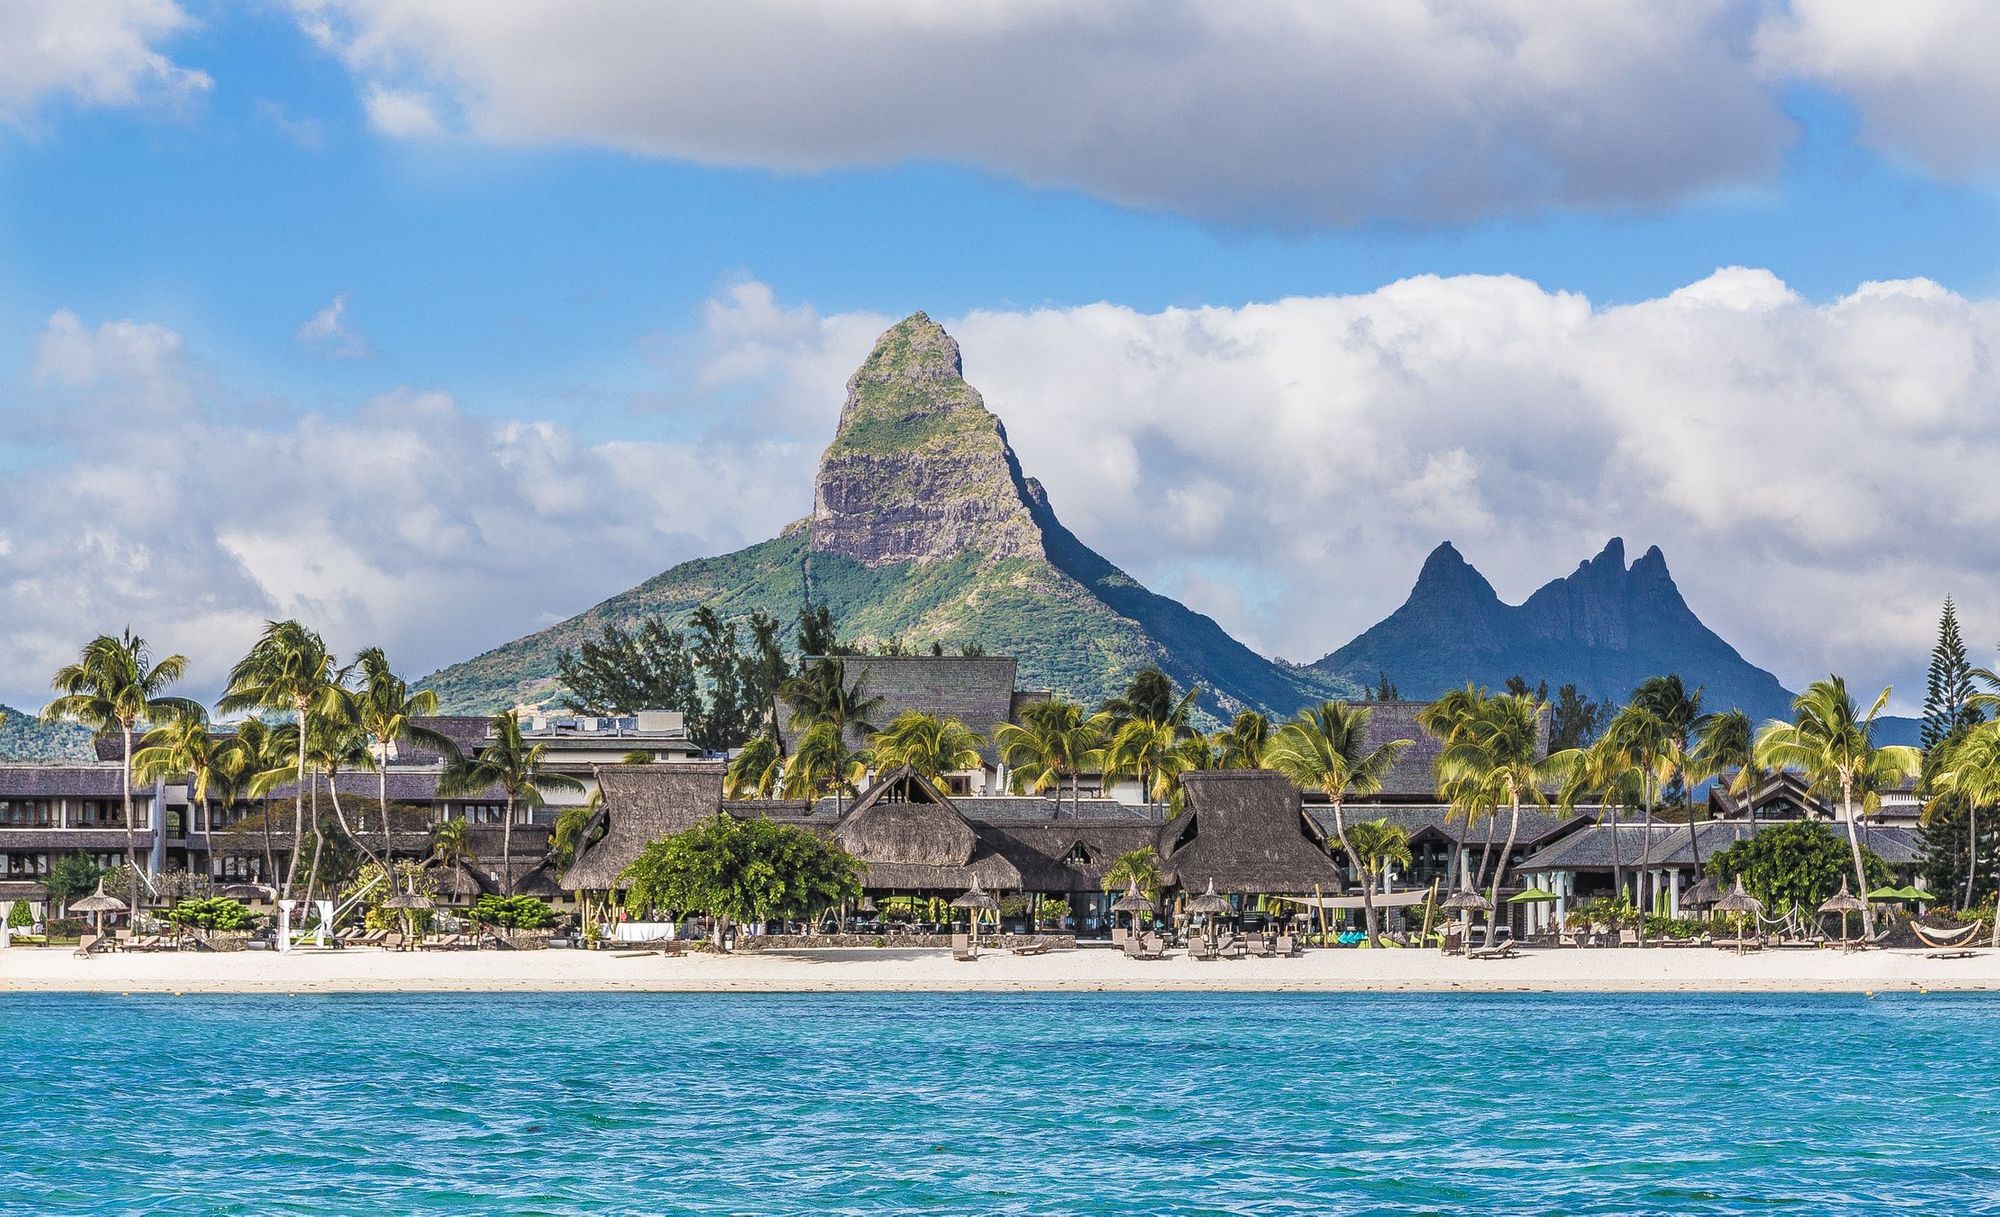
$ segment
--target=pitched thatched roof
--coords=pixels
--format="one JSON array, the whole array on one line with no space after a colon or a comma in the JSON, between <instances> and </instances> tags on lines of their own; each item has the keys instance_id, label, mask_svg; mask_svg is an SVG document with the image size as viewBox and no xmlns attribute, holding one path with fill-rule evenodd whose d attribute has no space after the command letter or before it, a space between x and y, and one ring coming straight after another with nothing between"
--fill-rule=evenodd
<instances>
[{"instance_id":1,"label":"pitched thatched roof","mask_svg":"<svg viewBox=\"0 0 2000 1217\"><path fill-rule=\"evenodd\" d=\"M868 862L951 867L965 866L973 857L978 834L950 800L907 765L882 777L856 801L833 833L836 840L854 856Z\"/></svg>"},{"instance_id":2,"label":"pitched thatched roof","mask_svg":"<svg viewBox=\"0 0 2000 1217\"><path fill-rule=\"evenodd\" d=\"M997 755L990 739L998 725L1012 721L1016 706L1017 661L1012 657L984 656L841 656L847 683L862 682L864 695L882 699L871 717L877 727L885 727L898 714L912 709L958 720L981 738L981 754L990 765ZM780 729L789 750L802 731L788 710ZM849 743L860 744L859 734L855 732Z\"/></svg>"},{"instance_id":3,"label":"pitched thatched roof","mask_svg":"<svg viewBox=\"0 0 2000 1217\"><path fill-rule=\"evenodd\" d=\"M1428 802L1437 800L1436 763L1443 744L1418 725L1416 715L1431 703L1425 701L1398 700L1364 703L1370 714L1365 744L1371 750L1391 741L1400 739L1411 741L1384 782L1382 792L1358 801L1390 803L1415 801ZM1538 756L1547 752L1548 716L1543 715L1538 730Z\"/></svg>"},{"instance_id":4,"label":"pitched thatched roof","mask_svg":"<svg viewBox=\"0 0 2000 1217\"><path fill-rule=\"evenodd\" d=\"M651 842L721 813L724 764L717 762L600 766L595 772L604 800L606 834L583 853L560 879L563 890L613 890L619 886L619 876Z\"/></svg>"},{"instance_id":5,"label":"pitched thatched roof","mask_svg":"<svg viewBox=\"0 0 2000 1217\"><path fill-rule=\"evenodd\" d=\"M1406 829L1413 841L1427 835L1451 843L1481 847L1485 844L1487 825L1484 817L1471 825L1442 805L1406 805L1348 804L1343 811L1348 825L1381 818ZM1526 809L1522 811L1516 848L1536 848L1589 825L1592 816ZM1334 837L1333 815L1330 805L1307 803L1304 810L1324 839ZM1507 813L1502 811L1495 835L1496 850L1506 833Z\"/></svg>"},{"instance_id":6,"label":"pitched thatched roof","mask_svg":"<svg viewBox=\"0 0 2000 1217\"><path fill-rule=\"evenodd\" d=\"M122 767L82 765L0 765L0 797L19 798L122 798ZM135 801L151 800L152 784L134 780L133 795Z\"/></svg>"},{"instance_id":7,"label":"pitched thatched roof","mask_svg":"<svg viewBox=\"0 0 2000 1217\"><path fill-rule=\"evenodd\" d=\"M1212 880L1222 893L1300 893L1342 886L1341 872L1318 843L1301 809L1297 788L1280 773L1258 770L1217 770L1185 773L1181 778L1187 800L1186 813L1162 826L1158 847L1166 880L1186 890L1199 890Z\"/></svg>"}]
</instances>

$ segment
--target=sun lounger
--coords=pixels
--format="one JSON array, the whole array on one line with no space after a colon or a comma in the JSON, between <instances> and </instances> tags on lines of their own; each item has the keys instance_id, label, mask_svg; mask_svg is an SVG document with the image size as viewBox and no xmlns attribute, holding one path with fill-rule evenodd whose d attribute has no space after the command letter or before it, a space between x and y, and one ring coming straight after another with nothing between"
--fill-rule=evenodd
<instances>
[{"instance_id":1,"label":"sun lounger","mask_svg":"<svg viewBox=\"0 0 2000 1217\"><path fill-rule=\"evenodd\" d=\"M961 933L954 933L952 937L952 944L953 960L958 961L974 961L977 957L976 952L972 947L970 935Z\"/></svg>"},{"instance_id":2,"label":"sun lounger","mask_svg":"<svg viewBox=\"0 0 2000 1217\"><path fill-rule=\"evenodd\" d=\"M98 954L112 953L119 949L119 941L111 935L100 935L85 933L80 938L78 947L75 952L77 957L88 958Z\"/></svg>"},{"instance_id":3,"label":"sun lounger","mask_svg":"<svg viewBox=\"0 0 2000 1217\"><path fill-rule=\"evenodd\" d=\"M1256 958L1272 958L1274 954L1273 949L1269 941L1261 937L1253 937L1246 940L1244 945L1248 956Z\"/></svg>"},{"instance_id":4,"label":"sun lounger","mask_svg":"<svg viewBox=\"0 0 2000 1217\"><path fill-rule=\"evenodd\" d=\"M1052 950L1053 943L1045 938L1037 938L1029 943L1012 948L1012 953L1018 956L1036 956L1048 953Z\"/></svg>"},{"instance_id":5,"label":"sun lounger","mask_svg":"<svg viewBox=\"0 0 2000 1217\"><path fill-rule=\"evenodd\" d=\"M1277 936L1273 951L1274 955L1278 957L1291 957L1299 954L1297 942L1291 934L1281 934Z\"/></svg>"},{"instance_id":6,"label":"sun lounger","mask_svg":"<svg viewBox=\"0 0 2000 1217\"><path fill-rule=\"evenodd\" d=\"M1508 942L1496 946L1476 948L1468 953L1470 958L1483 960L1498 959L1509 959L1518 957L1519 952L1512 943Z\"/></svg>"},{"instance_id":7,"label":"sun lounger","mask_svg":"<svg viewBox=\"0 0 2000 1217\"><path fill-rule=\"evenodd\" d=\"M1216 955L1221 958L1234 959L1244 958L1246 954L1246 947L1243 939L1230 935L1219 940L1216 946Z\"/></svg>"}]
</instances>

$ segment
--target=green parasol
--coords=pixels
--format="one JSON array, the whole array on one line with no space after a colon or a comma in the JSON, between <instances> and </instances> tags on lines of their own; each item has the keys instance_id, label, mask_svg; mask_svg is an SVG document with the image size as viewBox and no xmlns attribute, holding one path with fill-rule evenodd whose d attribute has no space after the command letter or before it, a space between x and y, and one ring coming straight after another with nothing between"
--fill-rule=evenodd
<instances>
[{"instance_id":1,"label":"green parasol","mask_svg":"<svg viewBox=\"0 0 2000 1217\"><path fill-rule=\"evenodd\" d=\"M1901 888L1886 886L1864 893L1867 899L1873 901L1897 901L1909 898Z\"/></svg>"},{"instance_id":2,"label":"green parasol","mask_svg":"<svg viewBox=\"0 0 2000 1217\"><path fill-rule=\"evenodd\" d=\"M1550 902L1556 901L1560 898L1557 894L1537 888L1530 887L1507 898L1506 904L1520 904Z\"/></svg>"}]
</instances>

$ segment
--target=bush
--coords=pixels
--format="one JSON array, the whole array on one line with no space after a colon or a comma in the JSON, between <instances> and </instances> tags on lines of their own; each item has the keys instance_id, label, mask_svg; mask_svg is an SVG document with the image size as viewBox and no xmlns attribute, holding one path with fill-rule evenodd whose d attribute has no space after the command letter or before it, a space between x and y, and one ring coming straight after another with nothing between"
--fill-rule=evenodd
<instances>
[{"instance_id":1,"label":"bush","mask_svg":"<svg viewBox=\"0 0 2000 1217\"><path fill-rule=\"evenodd\" d=\"M164 919L173 924L205 930L236 931L250 930L259 920L243 903L229 897L206 897L191 899L184 899L166 912Z\"/></svg>"},{"instance_id":2,"label":"bush","mask_svg":"<svg viewBox=\"0 0 2000 1217\"><path fill-rule=\"evenodd\" d=\"M28 901L22 899L14 904L8 920L8 928L13 929L29 927L33 925L33 914Z\"/></svg>"},{"instance_id":3,"label":"bush","mask_svg":"<svg viewBox=\"0 0 2000 1217\"><path fill-rule=\"evenodd\" d=\"M480 896L470 909L470 918L477 923L507 928L528 929L546 928L554 923L556 916L551 906L545 901L532 896L518 895L505 897L487 894Z\"/></svg>"}]
</instances>

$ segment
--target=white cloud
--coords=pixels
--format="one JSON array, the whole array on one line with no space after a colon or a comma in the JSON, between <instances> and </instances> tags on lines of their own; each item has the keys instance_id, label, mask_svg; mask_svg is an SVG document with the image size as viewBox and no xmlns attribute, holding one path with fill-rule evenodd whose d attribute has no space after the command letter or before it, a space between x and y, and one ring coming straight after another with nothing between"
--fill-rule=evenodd
<instances>
[{"instance_id":1,"label":"white cloud","mask_svg":"<svg viewBox=\"0 0 2000 1217\"><path fill-rule=\"evenodd\" d=\"M129 626L196 661L195 685L209 692L264 619L295 614L313 621L344 651L379 642L413 675L464 657L582 608L679 560L762 539L808 507L811 454L778 440L727 446L635 439L588 445L552 423L483 420L440 392L385 393L349 415L289 411L246 393L258 408L246 409L162 327L118 321L90 327L67 313L53 317L41 335L26 405L39 422L13 439L33 448L0 488L0 701L39 704L44 678L92 633Z\"/></svg>"},{"instance_id":2,"label":"white cloud","mask_svg":"<svg viewBox=\"0 0 2000 1217\"><path fill-rule=\"evenodd\" d=\"M0 7L0 120L25 123L45 101L59 96L87 106L125 106L155 102L176 103L206 91L212 83L207 74L175 64L157 46L192 25L186 13L171 0L10 0Z\"/></svg>"},{"instance_id":3,"label":"white cloud","mask_svg":"<svg viewBox=\"0 0 2000 1217\"><path fill-rule=\"evenodd\" d=\"M1638 549L1660 543L1694 609L1749 656L1796 684L1835 668L1915 697L1939 600L1952 591L1972 625L2000 637L2000 414L2000 304L1965 299L1926 281L1865 285L1832 303L1807 302L1766 271L1729 268L1662 298L1609 309L1511 277L1412 278L1366 294L1146 314L1111 305L969 315L944 321L962 343L968 376L1004 420L1027 471L1047 484L1056 510L1081 537L1158 589L1184 593L1261 651L1316 658L1396 607L1429 548L1450 538L1514 601L1621 533ZM787 356L802 367L853 366L867 345L826 317L821 340ZM752 365L777 398L797 380L783 359ZM830 429L835 411L822 388L790 409ZM738 348L761 350L751 311L726 309ZM1215 595L1215 569L1242 570L1247 595Z\"/></svg>"},{"instance_id":4,"label":"white cloud","mask_svg":"<svg viewBox=\"0 0 2000 1217\"><path fill-rule=\"evenodd\" d=\"M372 126L384 134L396 138L427 138L443 134L444 127L429 100L417 92L391 88L376 83L369 86L364 97L364 106Z\"/></svg>"},{"instance_id":5,"label":"white cloud","mask_svg":"<svg viewBox=\"0 0 2000 1217\"><path fill-rule=\"evenodd\" d=\"M1761 29L1758 43L1768 70L1775 76L1810 80L1843 94L1858 108L1862 141L1948 178L1991 177L2000 167L2000 76L1993 68L2000 50L2000 7L1982 0L1930 0L1909 4L1882 4L1859 0L1793 0Z\"/></svg>"},{"instance_id":6,"label":"white cloud","mask_svg":"<svg viewBox=\"0 0 2000 1217\"><path fill-rule=\"evenodd\" d=\"M325 130L323 124L314 118L294 115L280 103L267 99L259 99L256 108L259 117L294 144L309 151L317 151L325 146Z\"/></svg>"},{"instance_id":7,"label":"white cloud","mask_svg":"<svg viewBox=\"0 0 2000 1217\"><path fill-rule=\"evenodd\" d=\"M946 317L978 386L1067 525L1158 590L1182 595L1265 653L1316 658L1396 607L1429 548L1450 538L1515 601L1621 534L1637 549L1660 543L1695 610L1753 659L1795 685L1831 669L1916 697L1938 601L1954 593L1975 641L2000 637L2000 359L2000 302L1966 299L1926 281L1867 284L1832 302L1805 301L1768 272L1731 268L1661 298L1611 308L1511 277L1414 278L1364 294L1146 313L1107 304ZM806 510L813 461L835 425L843 382L888 318L783 305L761 283L722 292L687 336L652 347L679 400L670 415L633 424L674 438L587 443L555 423L482 419L440 392L387 393L348 415L240 407L168 329L52 317L25 390L39 427L11 437L38 453L0 487L0 696L38 693L22 675L48 671L90 631L130 625L197 658L211 680L266 615L301 613L323 624L343 648L380 641L415 672L463 657L579 610L680 560L763 539Z\"/></svg>"},{"instance_id":8,"label":"white cloud","mask_svg":"<svg viewBox=\"0 0 2000 1217\"><path fill-rule=\"evenodd\" d=\"M1367 220L1453 221L1558 208L1662 204L1773 174L1792 131L1751 51L1757 9L1745 0L1698 0L1666 5L1607 5L1578 0L1446 0L1398 6L1291 0L1248 7L1223 0L1116 0L1092 5L906 0L860 5L827 0L706 0L670 5L625 1L582 8L524 0L293 0L302 27L350 66L377 126L391 134L433 135L446 119L478 138L507 143L585 144L706 163L806 171L927 159L965 165L1043 187L1076 189L1120 204L1285 226Z\"/></svg>"},{"instance_id":9,"label":"white cloud","mask_svg":"<svg viewBox=\"0 0 2000 1217\"><path fill-rule=\"evenodd\" d=\"M365 333L346 318L348 296L344 293L335 296L329 304L312 314L295 332L294 340L301 345L339 359L361 359L373 357L374 351Z\"/></svg>"}]
</instances>

